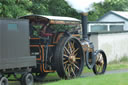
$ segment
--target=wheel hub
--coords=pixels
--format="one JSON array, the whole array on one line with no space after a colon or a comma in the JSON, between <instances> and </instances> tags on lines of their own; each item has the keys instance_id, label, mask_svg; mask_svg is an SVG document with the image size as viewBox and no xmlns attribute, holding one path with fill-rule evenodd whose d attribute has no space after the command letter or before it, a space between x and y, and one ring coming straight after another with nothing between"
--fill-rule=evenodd
<instances>
[{"instance_id":1,"label":"wheel hub","mask_svg":"<svg viewBox=\"0 0 128 85\"><path fill-rule=\"evenodd\" d=\"M96 64L101 66L105 63L103 61L97 61Z\"/></svg>"},{"instance_id":2,"label":"wheel hub","mask_svg":"<svg viewBox=\"0 0 128 85\"><path fill-rule=\"evenodd\" d=\"M70 61L75 62L76 60L75 56L71 56L69 57Z\"/></svg>"}]
</instances>

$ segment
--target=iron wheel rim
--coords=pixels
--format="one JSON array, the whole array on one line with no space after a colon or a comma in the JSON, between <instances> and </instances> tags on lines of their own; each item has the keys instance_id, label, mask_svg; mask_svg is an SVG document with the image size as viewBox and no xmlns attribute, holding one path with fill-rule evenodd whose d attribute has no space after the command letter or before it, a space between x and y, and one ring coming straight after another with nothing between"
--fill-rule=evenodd
<instances>
[{"instance_id":1,"label":"iron wheel rim","mask_svg":"<svg viewBox=\"0 0 128 85\"><path fill-rule=\"evenodd\" d=\"M62 78L68 79L73 78L80 76L80 75L82 72L84 64L84 54L83 49L80 42L77 38L73 37L65 37L61 39L59 44L56 49L57 49L58 52L56 52L55 59L57 60L56 64L56 68L58 75ZM73 48L74 45L74 50Z\"/></svg>"},{"instance_id":2,"label":"iron wheel rim","mask_svg":"<svg viewBox=\"0 0 128 85\"><path fill-rule=\"evenodd\" d=\"M107 66L107 61L106 56L104 52L105 51L100 50L96 52L96 62L93 68L93 71L96 75L100 74L104 74L106 70Z\"/></svg>"}]
</instances>

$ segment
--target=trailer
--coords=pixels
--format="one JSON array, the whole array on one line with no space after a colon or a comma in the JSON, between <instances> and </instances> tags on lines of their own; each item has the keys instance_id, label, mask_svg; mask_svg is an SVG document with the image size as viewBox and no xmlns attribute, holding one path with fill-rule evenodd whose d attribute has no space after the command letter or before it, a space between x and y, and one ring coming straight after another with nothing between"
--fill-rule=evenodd
<instances>
[{"instance_id":1,"label":"trailer","mask_svg":"<svg viewBox=\"0 0 128 85\"><path fill-rule=\"evenodd\" d=\"M0 85L8 85L8 77L13 74L16 79L21 81L21 85L32 85L33 83L33 75L31 73L31 68L37 67L36 66L36 57L34 56L30 56L29 41L29 20L21 19L0 19ZM17 74L22 76L20 78L16 76L18 75Z\"/></svg>"},{"instance_id":2,"label":"trailer","mask_svg":"<svg viewBox=\"0 0 128 85\"><path fill-rule=\"evenodd\" d=\"M87 35L87 24L86 17L84 16L82 16L82 27L81 24L81 20L75 19L77 18L66 17L54 16L34 15L27 15L19 18L22 19L27 19L29 20L30 40L30 55L32 56L36 56L36 61L37 67L32 69L31 73L32 72L35 80L40 80L44 79L47 75L49 73L53 72L57 72L60 77L61 78L68 79L78 77L80 76L83 70L84 65L85 65L90 69L92 69L95 74L102 74L105 72L107 65L107 59L104 51L102 50L98 50L96 51L95 52L93 43L88 40Z\"/></svg>"}]
</instances>

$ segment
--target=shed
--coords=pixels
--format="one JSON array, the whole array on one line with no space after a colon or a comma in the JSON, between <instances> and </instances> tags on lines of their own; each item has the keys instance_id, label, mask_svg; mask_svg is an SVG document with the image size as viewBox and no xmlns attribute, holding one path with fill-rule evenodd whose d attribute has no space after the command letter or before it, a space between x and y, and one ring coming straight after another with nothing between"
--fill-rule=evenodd
<instances>
[{"instance_id":1,"label":"shed","mask_svg":"<svg viewBox=\"0 0 128 85\"><path fill-rule=\"evenodd\" d=\"M107 13L96 21L101 22L124 22L125 23L124 26L124 30L128 30L128 12L124 11L111 11Z\"/></svg>"}]
</instances>

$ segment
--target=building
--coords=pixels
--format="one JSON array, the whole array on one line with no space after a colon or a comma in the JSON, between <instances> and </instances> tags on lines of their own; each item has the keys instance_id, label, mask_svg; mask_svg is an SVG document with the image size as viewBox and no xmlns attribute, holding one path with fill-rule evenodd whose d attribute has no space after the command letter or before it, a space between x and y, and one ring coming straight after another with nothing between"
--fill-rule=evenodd
<instances>
[{"instance_id":1,"label":"building","mask_svg":"<svg viewBox=\"0 0 128 85\"><path fill-rule=\"evenodd\" d=\"M124 31L124 28L125 22L120 22L122 21L118 22L99 22L95 21L97 22L88 22L88 32L120 32Z\"/></svg>"},{"instance_id":2,"label":"building","mask_svg":"<svg viewBox=\"0 0 128 85\"><path fill-rule=\"evenodd\" d=\"M88 32L90 32L90 38L89 36L90 41L92 41L95 47L95 50L100 49L104 50L107 56L108 63L114 60L119 60L123 57L128 57L128 12L115 11L111 11L109 12L97 20L98 21L93 22L89 22L88 25Z\"/></svg>"},{"instance_id":3,"label":"building","mask_svg":"<svg viewBox=\"0 0 128 85\"><path fill-rule=\"evenodd\" d=\"M89 22L88 25L88 32L110 32L108 31L112 32L127 31L128 29L128 12L118 11L111 11L107 13L96 21L97 22Z\"/></svg>"}]
</instances>

